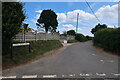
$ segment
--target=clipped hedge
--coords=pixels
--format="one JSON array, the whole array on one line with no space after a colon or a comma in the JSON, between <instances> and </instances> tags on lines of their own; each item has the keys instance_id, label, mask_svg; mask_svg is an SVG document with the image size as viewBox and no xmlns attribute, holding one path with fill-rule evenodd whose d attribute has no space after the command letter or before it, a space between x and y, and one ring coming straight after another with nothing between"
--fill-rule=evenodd
<instances>
[{"instance_id":1,"label":"clipped hedge","mask_svg":"<svg viewBox=\"0 0 120 80\"><path fill-rule=\"evenodd\" d=\"M81 42L84 42L89 40L84 36L85 35L78 33L80 34L76 34L75 37L75 39Z\"/></svg>"},{"instance_id":2,"label":"clipped hedge","mask_svg":"<svg viewBox=\"0 0 120 80\"><path fill-rule=\"evenodd\" d=\"M104 48L105 51L110 51L114 53L120 53L120 28L112 29L114 28L108 28L100 30L95 33L95 36L93 40L95 46L98 46Z\"/></svg>"}]
</instances>

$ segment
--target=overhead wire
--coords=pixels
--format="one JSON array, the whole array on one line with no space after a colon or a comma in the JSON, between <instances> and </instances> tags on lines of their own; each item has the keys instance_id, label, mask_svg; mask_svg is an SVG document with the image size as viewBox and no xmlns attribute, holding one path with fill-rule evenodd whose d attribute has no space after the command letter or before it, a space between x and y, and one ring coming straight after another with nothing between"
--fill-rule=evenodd
<instances>
[{"instance_id":1,"label":"overhead wire","mask_svg":"<svg viewBox=\"0 0 120 80\"><path fill-rule=\"evenodd\" d=\"M85 1L90 9L94 15L95 17L98 21L99 22L101 23L100 19L98 18L94 12L91 7L87 1L88 0L85 0Z\"/></svg>"}]
</instances>

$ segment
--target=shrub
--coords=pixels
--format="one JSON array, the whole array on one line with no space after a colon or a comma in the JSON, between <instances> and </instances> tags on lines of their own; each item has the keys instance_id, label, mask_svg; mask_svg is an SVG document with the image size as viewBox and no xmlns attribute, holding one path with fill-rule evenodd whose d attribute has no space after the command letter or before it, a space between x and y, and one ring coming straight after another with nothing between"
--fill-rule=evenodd
<instances>
[{"instance_id":1,"label":"shrub","mask_svg":"<svg viewBox=\"0 0 120 80\"><path fill-rule=\"evenodd\" d=\"M94 38L92 37L87 35L86 37L88 40L92 40Z\"/></svg>"},{"instance_id":2,"label":"shrub","mask_svg":"<svg viewBox=\"0 0 120 80\"><path fill-rule=\"evenodd\" d=\"M79 42L78 40L68 40L68 43L72 43Z\"/></svg>"},{"instance_id":3,"label":"shrub","mask_svg":"<svg viewBox=\"0 0 120 80\"><path fill-rule=\"evenodd\" d=\"M95 33L95 36L93 40L95 46L98 46L104 48L105 51L110 51L116 53L120 53L120 29L118 28L115 29L111 28L105 28L107 29L103 29Z\"/></svg>"},{"instance_id":4,"label":"shrub","mask_svg":"<svg viewBox=\"0 0 120 80\"><path fill-rule=\"evenodd\" d=\"M82 34L76 34L75 39L81 42L87 41L87 38Z\"/></svg>"},{"instance_id":5,"label":"shrub","mask_svg":"<svg viewBox=\"0 0 120 80\"><path fill-rule=\"evenodd\" d=\"M67 30L67 35L73 35L74 36L75 35L75 31L73 30L69 30L68 32Z\"/></svg>"}]
</instances>

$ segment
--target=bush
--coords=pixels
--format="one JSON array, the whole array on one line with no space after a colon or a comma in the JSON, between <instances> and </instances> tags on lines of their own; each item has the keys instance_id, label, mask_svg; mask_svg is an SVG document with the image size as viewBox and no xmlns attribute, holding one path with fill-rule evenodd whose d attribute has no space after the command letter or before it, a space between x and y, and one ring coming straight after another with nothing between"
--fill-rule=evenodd
<instances>
[{"instance_id":1,"label":"bush","mask_svg":"<svg viewBox=\"0 0 120 80\"><path fill-rule=\"evenodd\" d=\"M68 32L67 30L67 35L73 35L74 36L75 35L75 31L73 30L69 30Z\"/></svg>"},{"instance_id":2,"label":"bush","mask_svg":"<svg viewBox=\"0 0 120 80\"><path fill-rule=\"evenodd\" d=\"M78 40L68 40L68 43L72 43L79 42Z\"/></svg>"},{"instance_id":3,"label":"bush","mask_svg":"<svg viewBox=\"0 0 120 80\"><path fill-rule=\"evenodd\" d=\"M105 51L110 51L116 53L120 53L120 29L118 28L115 29L111 28L105 28L107 29L103 29L95 33L95 36L93 40L95 46L98 46L104 48Z\"/></svg>"},{"instance_id":4,"label":"bush","mask_svg":"<svg viewBox=\"0 0 120 80\"><path fill-rule=\"evenodd\" d=\"M94 38L92 37L87 35L86 37L88 40L92 40Z\"/></svg>"},{"instance_id":5,"label":"bush","mask_svg":"<svg viewBox=\"0 0 120 80\"><path fill-rule=\"evenodd\" d=\"M76 34L75 39L81 42L87 41L88 39L82 34Z\"/></svg>"}]
</instances>

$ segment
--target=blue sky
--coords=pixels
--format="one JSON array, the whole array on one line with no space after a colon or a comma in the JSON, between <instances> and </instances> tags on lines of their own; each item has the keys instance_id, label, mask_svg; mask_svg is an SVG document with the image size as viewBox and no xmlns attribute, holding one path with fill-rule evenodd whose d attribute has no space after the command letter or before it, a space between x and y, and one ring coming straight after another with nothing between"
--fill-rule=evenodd
<instances>
[{"instance_id":1,"label":"blue sky","mask_svg":"<svg viewBox=\"0 0 120 80\"><path fill-rule=\"evenodd\" d=\"M84 34L84 35L88 35L93 36L90 31L91 29L91 28L95 27L95 25L99 23L94 16L89 8L85 2L25 2L25 4L24 8L26 11L27 17L29 18L25 19L24 23L28 23L31 28L35 29L37 28L36 23L36 22L42 11L42 10L47 9L52 9L58 16L57 18L59 23L57 31L60 31L60 33L64 33L62 32L70 30L72 29L75 30L76 24L77 13L79 13L79 25L78 32ZM103 24L107 24L109 27L113 27L115 24L116 26L118 25L117 16L118 18L117 13L118 12L117 9L118 7L117 2L89 2L90 5L97 16L100 20L102 25Z\"/></svg>"}]
</instances>

